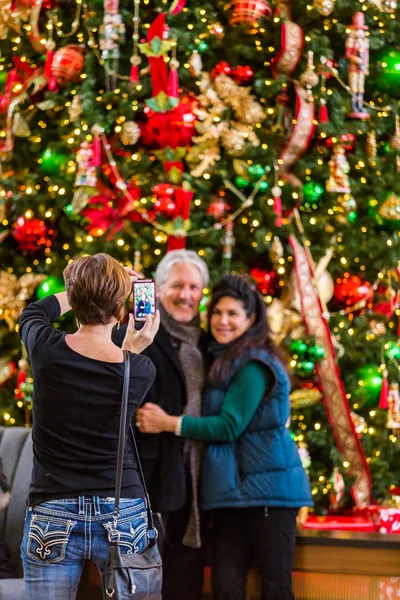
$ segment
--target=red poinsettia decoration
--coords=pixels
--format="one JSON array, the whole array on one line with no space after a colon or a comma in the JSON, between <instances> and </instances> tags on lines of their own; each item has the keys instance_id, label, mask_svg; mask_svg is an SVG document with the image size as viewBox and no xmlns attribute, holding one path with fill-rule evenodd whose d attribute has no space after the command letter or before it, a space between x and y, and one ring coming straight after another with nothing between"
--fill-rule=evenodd
<instances>
[{"instance_id":1,"label":"red poinsettia decoration","mask_svg":"<svg viewBox=\"0 0 400 600\"><path fill-rule=\"evenodd\" d=\"M107 240L112 240L117 232L123 228L126 219L136 222L140 222L146 220L134 207L135 202L139 199L141 193L140 188L133 184L128 184L126 190L122 196L118 198L114 195L103 194L92 197L89 201L88 207L83 210L81 214L88 219L89 222L86 227L89 234L95 237L101 237L108 231Z\"/></svg>"}]
</instances>

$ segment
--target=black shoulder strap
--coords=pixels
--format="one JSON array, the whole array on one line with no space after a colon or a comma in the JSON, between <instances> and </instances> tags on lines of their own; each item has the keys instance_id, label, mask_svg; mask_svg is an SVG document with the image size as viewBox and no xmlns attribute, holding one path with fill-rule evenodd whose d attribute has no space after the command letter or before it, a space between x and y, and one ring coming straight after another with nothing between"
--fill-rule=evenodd
<instances>
[{"instance_id":1,"label":"black shoulder strap","mask_svg":"<svg viewBox=\"0 0 400 600\"><path fill-rule=\"evenodd\" d=\"M122 481L124 453L126 434L128 399L129 393L130 371L131 362L129 352L124 350L124 375L120 424L118 452L116 476L114 512L114 519L118 519L119 515L119 507ZM150 502L141 464L133 431L132 425L130 425L130 431L135 455L141 480L143 486L147 504L149 532L149 537L152 537L151 533L154 529L154 525Z\"/></svg>"}]
</instances>

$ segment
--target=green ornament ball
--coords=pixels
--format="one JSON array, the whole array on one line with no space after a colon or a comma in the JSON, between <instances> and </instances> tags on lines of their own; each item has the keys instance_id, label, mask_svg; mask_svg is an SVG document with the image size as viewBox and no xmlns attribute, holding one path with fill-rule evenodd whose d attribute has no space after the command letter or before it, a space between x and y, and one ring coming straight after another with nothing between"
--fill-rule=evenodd
<instances>
[{"instance_id":1,"label":"green ornament ball","mask_svg":"<svg viewBox=\"0 0 400 600\"><path fill-rule=\"evenodd\" d=\"M207 312L207 306L210 299L210 297L208 296L203 296L202 301L201 299L200 304L199 311L200 313Z\"/></svg>"},{"instance_id":2,"label":"green ornament ball","mask_svg":"<svg viewBox=\"0 0 400 600\"><path fill-rule=\"evenodd\" d=\"M265 171L264 167L262 165L258 164L254 164L250 166L249 165L248 172L251 177L251 178L256 180L260 178L264 175Z\"/></svg>"},{"instance_id":3,"label":"green ornament ball","mask_svg":"<svg viewBox=\"0 0 400 600\"><path fill-rule=\"evenodd\" d=\"M361 396L363 397L367 406L373 406L378 402L380 394L383 378L377 366L367 364L357 370L356 374L358 379L358 383L360 387L359 391Z\"/></svg>"},{"instance_id":4,"label":"green ornament ball","mask_svg":"<svg viewBox=\"0 0 400 600\"><path fill-rule=\"evenodd\" d=\"M55 175L59 174L61 170L65 167L68 160L68 157L65 155L54 151L48 148L41 154L41 167L43 172L47 175Z\"/></svg>"},{"instance_id":5,"label":"green ornament ball","mask_svg":"<svg viewBox=\"0 0 400 600\"><path fill-rule=\"evenodd\" d=\"M0 86L3 86L7 80L8 72L4 70L3 70L1 71L0 72Z\"/></svg>"},{"instance_id":6,"label":"green ornament ball","mask_svg":"<svg viewBox=\"0 0 400 600\"><path fill-rule=\"evenodd\" d=\"M209 46L208 45L205 41L200 41L198 45L197 46L198 51L201 53L202 53L208 50Z\"/></svg>"},{"instance_id":7,"label":"green ornament ball","mask_svg":"<svg viewBox=\"0 0 400 600\"><path fill-rule=\"evenodd\" d=\"M56 294L65 291L65 286L63 280L57 278L53 276L50 276L40 284L37 289L37 296L40 300L50 295Z\"/></svg>"},{"instance_id":8,"label":"green ornament ball","mask_svg":"<svg viewBox=\"0 0 400 600\"><path fill-rule=\"evenodd\" d=\"M385 357L389 359L389 360L393 360L400 361L400 345L397 345L396 342L391 342L387 343L388 347L385 352Z\"/></svg>"},{"instance_id":9,"label":"green ornament ball","mask_svg":"<svg viewBox=\"0 0 400 600\"><path fill-rule=\"evenodd\" d=\"M380 54L377 63L377 69L380 73L376 79L376 85L379 90L398 95L400 83L400 52L396 47L388 50L386 49Z\"/></svg>"},{"instance_id":10,"label":"green ornament ball","mask_svg":"<svg viewBox=\"0 0 400 600\"><path fill-rule=\"evenodd\" d=\"M357 219L357 215L356 211L352 211L354 210L350 211L347 217L347 221L350 223L354 223Z\"/></svg>"},{"instance_id":11,"label":"green ornament ball","mask_svg":"<svg viewBox=\"0 0 400 600\"><path fill-rule=\"evenodd\" d=\"M243 189L247 187L249 185L249 181L243 177L241 176L237 176L235 179L235 184L239 189Z\"/></svg>"},{"instance_id":12,"label":"green ornament ball","mask_svg":"<svg viewBox=\"0 0 400 600\"><path fill-rule=\"evenodd\" d=\"M267 181L263 181L258 184L256 182L256 186L257 184L260 191L260 192L264 192L268 190L269 186L269 185Z\"/></svg>"},{"instance_id":13,"label":"green ornament ball","mask_svg":"<svg viewBox=\"0 0 400 600\"><path fill-rule=\"evenodd\" d=\"M323 346L316 344L313 346L309 347L307 351L307 355L310 361L312 361L315 363L319 362L323 359L325 355L325 351L323 347Z\"/></svg>"},{"instance_id":14,"label":"green ornament ball","mask_svg":"<svg viewBox=\"0 0 400 600\"><path fill-rule=\"evenodd\" d=\"M308 377L313 374L313 373L315 369L315 363L311 361L306 360L304 361L298 362L296 366L296 371L299 376L304 378Z\"/></svg>"},{"instance_id":15,"label":"green ornament ball","mask_svg":"<svg viewBox=\"0 0 400 600\"><path fill-rule=\"evenodd\" d=\"M290 352L294 355L296 355L300 357L304 357L307 351L308 347L306 343L302 340L298 340L294 340L290 345Z\"/></svg>"},{"instance_id":16,"label":"green ornament ball","mask_svg":"<svg viewBox=\"0 0 400 600\"><path fill-rule=\"evenodd\" d=\"M320 183L313 181L308 181L303 187L304 201L308 203L315 203L320 199L324 192L324 188Z\"/></svg>"}]
</instances>

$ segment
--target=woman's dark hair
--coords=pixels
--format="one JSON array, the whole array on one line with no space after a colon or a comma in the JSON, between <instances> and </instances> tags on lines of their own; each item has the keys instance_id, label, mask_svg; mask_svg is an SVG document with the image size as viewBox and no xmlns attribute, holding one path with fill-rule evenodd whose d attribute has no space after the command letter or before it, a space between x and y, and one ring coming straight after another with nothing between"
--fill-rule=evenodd
<instances>
[{"instance_id":1,"label":"woman's dark hair","mask_svg":"<svg viewBox=\"0 0 400 600\"><path fill-rule=\"evenodd\" d=\"M239 276L228 275L224 277L214 286L208 308L208 328L212 339L210 324L213 311L220 300L225 297L229 297L241 302L248 318L255 316L254 322L246 332L231 344L227 350L218 358L214 362L210 370L208 378L211 385L217 385L222 382L229 376L234 362L240 355L253 348L264 348L272 354L276 356L284 363L284 355L272 340L266 316L266 305L260 294Z\"/></svg>"}]
</instances>

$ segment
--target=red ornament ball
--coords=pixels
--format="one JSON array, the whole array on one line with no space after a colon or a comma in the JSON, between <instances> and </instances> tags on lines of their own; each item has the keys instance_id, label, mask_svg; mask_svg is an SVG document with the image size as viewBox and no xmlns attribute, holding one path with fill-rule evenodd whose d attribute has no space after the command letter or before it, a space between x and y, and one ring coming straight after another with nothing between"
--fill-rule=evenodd
<instances>
[{"instance_id":1,"label":"red ornament ball","mask_svg":"<svg viewBox=\"0 0 400 600\"><path fill-rule=\"evenodd\" d=\"M84 50L80 45L71 44L61 48L54 53L54 56L52 61L51 70L52 75L56 78L58 84L63 85L69 82L73 82L78 80L84 66Z\"/></svg>"},{"instance_id":2,"label":"red ornament ball","mask_svg":"<svg viewBox=\"0 0 400 600\"><path fill-rule=\"evenodd\" d=\"M188 95L181 98L177 107L171 110L159 113L154 111L147 107L144 109L147 119L141 126L141 142L146 146L152 149L163 149L167 147L174 149L191 145L192 138L196 133L194 126L197 118L193 112L194 102Z\"/></svg>"},{"instance_id":3,"label":"red ornament ball","mask_svg":"<svg viewBox=\"0 0 400 600\"><path fill-rule=\"evenodd\" d=\"M174 198L175 190L170 184L166 183L160 183L153 186L153 192L156 198L154 205L155 214L169 218L173 216L176 210L176 206Z\"/></svg>"},{"instance_id":4,"label":"red ornament ball","mask_svg":"<svg viewBox=\"0 0 400 600\"><path fill-rule=\"evenodd\" d=\"M233 71L233 78L236 83L240 85L244 85L249 84L254 75L254 73L253 69L249 66L237 66Z\"/></svg>"},{"instance_id":5,"label":"red ornament ball","mask_svg":"<svg viewBox=\"0 0 400 600\"><path fill-rule=\"evenodd\" d=\"M232 8L233 10L232 15L229 21L231 25L244 24L252 26L259 20L262 18L269 18L272 14L272 10L267 0L234 0L232 3Z\"/></svg>"},{"instance_id":6,"label":"red ornament ball","mask_svg":"<svg viewBox=\"0 0 400 600\"><path fill-rule=\"evenodd\" d=\"M370 283L362 280L359 276L355 275L347 274L345 276L336 280L334 287L334 298L339 305L345 307L353 307L362 301L364 301L366 306L372 299L374 293Z\"/></svg>"},{"instance_id":7,"label":"red ornament ball","mask_svg":"<svg viewBox=\"0 0 400 600\"><path fill-rule=\"evenodd\" d=\"M176 206L174 200L167 196L160 196L156 201L154 205L155 214L161 216L168 217L166 218L171 218L175 212Z\"/></svg>"},{"instance_id":8,"label":"red ornament ball","mask_svg":"<svg viewBox=\"0 0 400 600\"><path fill-rule=\"evenodd\" d=\"M257 289L264 295L270 294L272 295L276 290L278 283L278 279L277 275L274 270L261 269L256 267L250 270L250 274L255 281Z\"/></svg>"},{"instance_id":9,"label":"red ornament ball","mask_svg":"<svg viewBox=\"0 0 400 600\"><path fill-rule=\"evenodd\" d=\"M51 246L54 235L54 230L48 227L43 220L36 218L28 218L24 216L20 216L14 225L14 229L13 236L22 251L33 253L43 248Z\"/></svg>"}]
</instances>

